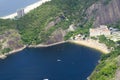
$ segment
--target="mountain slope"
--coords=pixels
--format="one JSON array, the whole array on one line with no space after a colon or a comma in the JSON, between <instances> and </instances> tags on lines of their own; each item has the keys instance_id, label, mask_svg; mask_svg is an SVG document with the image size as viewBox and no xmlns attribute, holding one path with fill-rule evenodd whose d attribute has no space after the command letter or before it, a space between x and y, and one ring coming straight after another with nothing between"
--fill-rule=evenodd
<instances>
[{"instance_id":1,"label":"mountain slope","mask_svg":"<svg viewBox=\"0 0 120 80\"><path fill-rule=\"evenodd\" d=\"M93 16L95 19L94 26L98 27L99 25L108 24L115 22L120 20L120 0L100 0L100 1L95 3L90 7L88 8L87 13L88 17L92 15L93 15Z\"/></svg>"}]
</instances>

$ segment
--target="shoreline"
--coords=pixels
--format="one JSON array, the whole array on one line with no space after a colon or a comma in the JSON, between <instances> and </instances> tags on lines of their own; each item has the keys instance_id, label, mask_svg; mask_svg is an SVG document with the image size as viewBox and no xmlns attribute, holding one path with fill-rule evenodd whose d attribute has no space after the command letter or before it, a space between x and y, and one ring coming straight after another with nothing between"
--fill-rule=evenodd
<instances>
[{"instance_id":1,"label":"shoreline","mask_svg":"<svg viewBox=\"0 0 120 80\"><path fill-rule=\"evenodd\" d=\"M44 47L42 48L53 46L64 43L68 42L66 41L60 41L62 42L58 42L51 44L46 45L48 44L45 45L45 44L32 45L27 45L29 46L25 45L21 48L15 50L9 51L11 52L5 53L0 55L0 59L4 59L8 57L7 56L21 51L25 49L26 48L40 48Z\"/></svg>"},{"instance_id":2,"label":"shoreline","mask_svg":"<svg viewBox=\"0 0 120 80\"><path fill-rule=\"evenodd\" d=\"M91 39L87 39L89 40L71 40L68 42L72 43L83 46L91 48L101 52L104 54L109 54L110 52L110 51L105 44L101 43L98 42L98 41Z\"/></svg>"},{"instance_id":3,"label":"shoreline","mask_svg":"<svg viewBox=\"0 0 120 80\"><path fill-rule=\"evenodd\" d=\"M57 45L64 43L67 43L69 41L60 41L62 42L58 42L50 44L46 45L48 44L43 44L33 45L29 45L28 48L38 48L45 47L49 47Z\"/></svg>"},{"instance_id":4,"label":"shoreline","mask_svg":"<svg viewBox=\"0 0 120 80\"><path fill-rule=\"evenodd\" d=\"M4 59L8 57L7 56L21 51L25 49L26 47L26 45L24 45L24 46L18 49L10 51L10 52L2 54L1 56L0 54L0 59Z\"/></svg>"},{"instance_id":5,"label":"shoreline","mask_svg":"<svg viewBox=\"0 0 120 80\"><path fill-rule=\"evenodd\" d=\"M25 15L26 14L30 12L30 11L35 9L36 8L40 6L44 3L52 0L40 0L38 1L37 2L27 6L23 8L24 10ZM16 17L17 16L17 12L10 14L6 16L0 17L2 19L12 19Z\"/></svg>"},{"instance_id":6,"label":"shoreline","mask_svg":"<svg viewBox=\"0 0 120 80\"><path fill-rule=\"evenodd\" d=\"M104 54L108 54L110 52L106 45L102 43L99 43L99 42L95 40L90 39L88 40L71 40L58 42L51 44L46 45L48 44L44 45L46 44L31 45L27 45L29 46L24 45L22 48L8 52L7 54L6 52L4 56L4 54L0 55L0 59L4 59L7 58L8 55L13 54L17 52L21 51L28 47L29 48L40 48L44 47L42 48L47 47L54 46L60 44L69 42L67 43L71 43L83 46L94 49L103 53Z\"/></svg>"}]
</instances>

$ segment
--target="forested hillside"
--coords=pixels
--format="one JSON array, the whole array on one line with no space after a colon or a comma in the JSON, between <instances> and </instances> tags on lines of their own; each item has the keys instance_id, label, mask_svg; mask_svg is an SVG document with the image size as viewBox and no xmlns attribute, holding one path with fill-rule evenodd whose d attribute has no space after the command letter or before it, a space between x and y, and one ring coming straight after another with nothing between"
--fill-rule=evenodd
<instances>
[{"instance_id":1,"label":"forested hillside","mask_svg":"<svg viewBox=\"0 0 120 80\"><path fill-rule=\"evenodd\" d=\"M89 0L53 0L50 2L48 2L34 10L29 13L23 17L17 20L0 20L0 30L3 31L4 31L9 28L13 28L18 30L21 35L21 37L24 43L27 44L38 44L43 42L47 42L47 41L50 37L54 31L60 28L60 29L64 30L68 29L69 25L73 24L78 26L78 28L81 24L83 26L87 21L87 19L85 17L85 10L97 0L87 1ZM46 29L46 27L49 27L49 29Z\"/></svg>"}]
</instances>

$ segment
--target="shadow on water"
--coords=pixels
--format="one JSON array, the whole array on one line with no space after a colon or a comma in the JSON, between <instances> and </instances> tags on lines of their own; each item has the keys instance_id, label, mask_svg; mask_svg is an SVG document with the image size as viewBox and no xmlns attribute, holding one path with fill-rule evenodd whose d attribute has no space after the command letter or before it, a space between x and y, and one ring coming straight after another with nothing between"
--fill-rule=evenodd
<instances>
[{"instance_id":1,"label":"shadow on water","mask_svg":"<svg viewBox=\"0 0 120 80\"><path fill-rule=\"evenodd\" d=\"M101 53L97 51L92 49L81 46L68 43L63 43L65 44L61 44L45 48L27 48L20 52L12 55L10 55L4 60L0 60L0 80L42 80L46 78L48 78L48 80L86 80L86 79L91 73L94 69L97 64L98 64L98 59L99 61Z\"/></svg>"}]
</instances>

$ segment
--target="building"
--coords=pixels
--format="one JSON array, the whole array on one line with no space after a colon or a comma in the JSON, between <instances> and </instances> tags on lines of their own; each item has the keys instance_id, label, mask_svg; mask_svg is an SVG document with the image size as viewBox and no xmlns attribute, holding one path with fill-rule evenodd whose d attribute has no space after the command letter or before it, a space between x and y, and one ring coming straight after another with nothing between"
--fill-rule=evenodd
<instances>
[{"instance_id":1,"label":"building","mask_svg":"<svg viewBox=\"0 0 120 80\"><path fill-rule=\"evenodd\" d=\"M106 36L111 35L111 32L106 25L100 25L100 27L96 28L91 28L90 31L90 35L91 37L95 36L96 38L96 36L105 35Z\"/></svg>"},{"instance_id":2,"label":"building","mask_svg":"<svg viewBox=\"0 0 120 80\"><path fill-rule=\"evenodd\" d=\"M116 41L114 42L119 41L120 41L120 33L119 29L111 27L109 28L111 32L111 35L106 37L109 38L111 40Z\"/></svg>"},{"instance_id":3,"label":"building","mask_svg":"<svg viewBox=\"0 0 120 80\"><path fill-rule=\"evenodd\" d=\"M116 42L116 41L120 41L120 31L115 31L117 32L112 32L111 36L107 37L110 39Z\"/></svg>"},{"instance_id":4,"label":"building","mask_svg":"<svg viewBox=\"0 0 120 80\"><path fill-rule=\"evenodd\" d=\"M24 10L25 9L20 9L18 10L17 11L17 18L19 18L25 15Z\"/></svg>"}]
</instances>

